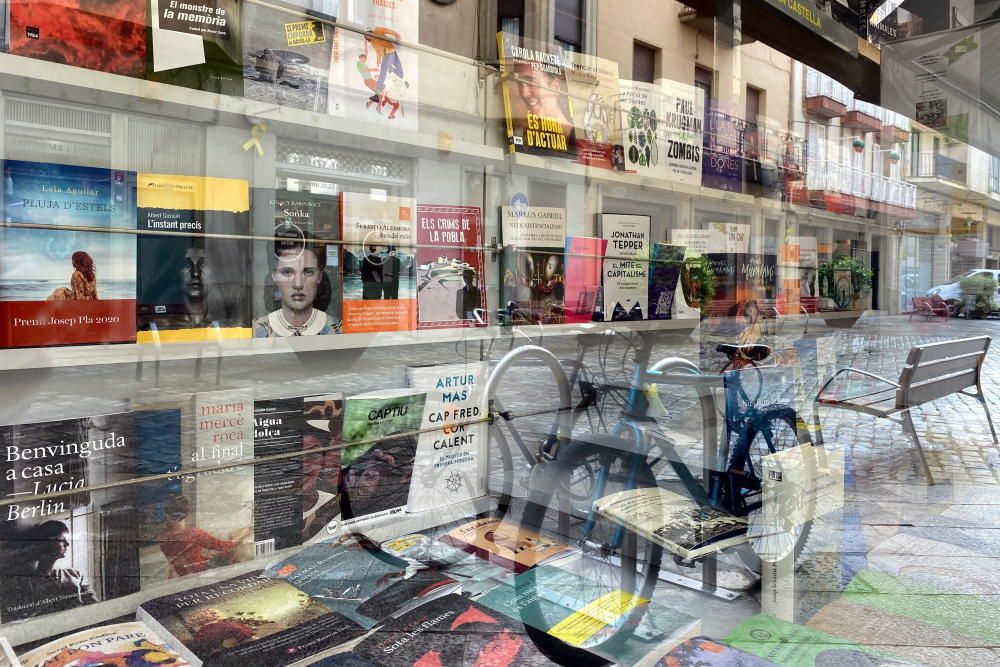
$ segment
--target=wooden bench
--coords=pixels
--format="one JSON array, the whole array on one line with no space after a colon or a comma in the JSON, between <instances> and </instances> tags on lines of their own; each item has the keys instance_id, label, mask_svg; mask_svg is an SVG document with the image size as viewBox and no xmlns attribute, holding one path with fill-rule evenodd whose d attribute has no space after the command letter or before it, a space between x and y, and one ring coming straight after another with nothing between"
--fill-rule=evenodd
<instances>
[{"instance_id":1,"label":"wooden bench","mask_svg":"<svg viewBox=\"0 0 1000 667\"><path fill-rule=\"evenodd\" d=\"M928 484L935 484L911 417L911 410L923 404L954 394L961 394L975 398L982 404L993 439L997 443L997 435L981 385L981 371L991 340L989 335L916 346L911 348L897 383L860 369L842 368L824 383L814 399L813 416L819 446L823 443L819 414L820 407L845 409L887 419L902 424L906 433L915 443ZM826 391L839 375L849 373L871 378L884 388L872 387L869 391L846 397L827 395Z\"/></svg>"}]
</instances>

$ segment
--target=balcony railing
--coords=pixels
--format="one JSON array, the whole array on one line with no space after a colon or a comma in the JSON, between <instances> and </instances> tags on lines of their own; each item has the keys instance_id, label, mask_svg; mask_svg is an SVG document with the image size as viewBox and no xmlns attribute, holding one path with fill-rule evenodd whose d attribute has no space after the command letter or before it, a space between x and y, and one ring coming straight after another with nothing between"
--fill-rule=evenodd
<instances>
[{"instance_id":1,"label":"balcony railing","mask_svg":"<svg viewBox=\"0 0 1000 667\"><path fill-rule=\"evenodd\" d=\"M847 165L831 161L811 161L807 163L806 186L808 190L844 194L878 203L909 209L916 209L917 186L893 178L887 177Z\"/></svg>"},{"instance_id":2,"label":"balcony railing","mask_svg":"<svg viewBox=\"0 0 1000 667\"><path fill-rule=\"evenodd\" d=\"M962 185L967 185L967 166L964 162L936 152L921 152L917 156L911 172L914 177L925 178L941 178Z\"/></svg>"}]
</instances>

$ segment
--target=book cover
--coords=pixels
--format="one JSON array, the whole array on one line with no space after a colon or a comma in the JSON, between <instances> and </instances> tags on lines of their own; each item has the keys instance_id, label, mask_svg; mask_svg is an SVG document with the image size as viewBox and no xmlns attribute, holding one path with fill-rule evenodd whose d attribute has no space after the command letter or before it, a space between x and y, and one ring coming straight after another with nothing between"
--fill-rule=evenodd
<instances>
[{"instance_id":1,"label":"book cover","mask_svg":"<svg viewBox=\"0 0 1000 667\"><path fill-rule=\"evenodd\" d=\"M656 663L656 667L778 667L775 663L716 641L708 637L700 636L685 640L671 650Z\"/></svg>"},{"instance_id":2,"label":"book cover","mask_svg":"<svg viewBox=\"0 0 1000 667\"><path fill-rule=\"evenodd\" d=\"M166 665L173 667L188 667L189 663L166 646L166 642L140 621L102 626L78 632L56 640L23 654L20 658L22 667L48 667L52 665L80 666L113 665L141 666Z\"/></svg>"},{"instance_id":3,"label":"book cover","mask_svg":"<svg viewBox=\"0 0 1000 667\"><path fill-rule=\"evenodd\" d=\"M707 122L703 135L702 183L704 187L739 193L743 193L743 145L746 128L746 121L742 119L740 111L724 107L718 100L713 100L706 114Z\"/></svg>"},{"instance_id":4,"label":"book cover","mask_svg":"<svg viewBox=\"0 0 1000 667\"><path fill-rule=\"evenodd\" d=\"M253 403L251 390L199 394L165 405L136 407L136 419L140 436L138 467L142 474L178 473L173 477L140 484L139 503L142 524L140 550L141 571L144 582L153 582L191 575L253 558L254 475L253 466L248 464L253 458Z\"/></svg>"},{"instance_id":5,"label":"book cover","mask_svg":"<svg viewBox=\"0 0 1000 667\"><path fill-rule=\"evenodd\" d=\"M413 367L406 368L408 386L427 393L418 441L407 505L407 512L420 512L482 497L486 492L488 425L485 420L488 411L487 398L484 391L489 369L485 362Z\"/></svg>"},{"instance_id":6,"label":"book cover","mask_svg":"<svg viewBox=\"0 0 1000 667\"><path fill-rule=\"evenodd\" d=\"M602 214L602 237L607 240L606 258L603 263L603 288L605 321L645 320L648 310L648 282L650 247L650 220L649 216L609 214Z\"/></svg>"},{"instance_id":7,"label":"book cover","mask_svg":"<svg viewBox=\"0 0 1000 667\"><path fill-rule=\"evenodd\" d=\"M418 442L418 432L422 425L426 393L415 389L370 392L347 398L344 416L341 485L341 506L346 525L363 520L404 512L408 501Z\"/></svg>"},{"instance_id":8,"label":"book cover","mask_svg":"<svg viewBox=\"0 0 1000 667\"><path fill-rule=\"evenodd\" d=\"M510 154L518 152L554 157L575 157L577 152L577 138L574 126L573 102L568 93L566 69L561 48L498 31L497 36L500 59L502 89Z\"/></svg>"},{"instance_id":9,"label":"book cover","mask_svg":"<svg viewBox=\"0 0 1000 667\"><path fill-rule=\"evenodd\" d=\"M241 11L244 0L213 0L197 3L187 3L174 0L149 0L151 47L147 51L147 76L150 80L225 95L242 96L244 92L243 80L241 34Z\"/></svg>"},{"instance_id":10,"label":"book cover","mask_svg":"<svg viewBox=\"0 0 1000 667\"><path fill-rule=\"evenodd\" d=\"M0 347L25 347L134 341L136 291L135 172L11 160L3 161L4 180L4 216L9 226L0 231L0 321Z\"/></svg>"},{"instance_id":11,"label":"book cover","mask_svg":"<svg viewBox=\"0 0 1000 667\"><path fill-rule=\"evenodd\" d=\"M315 663L315 667L376 667L375 664L352 652L345 652L327 657Z\"/></svg>"},{"instance_id":12,"label":"book cover","mask_svg":"<svg viewBox=\"0 0 1000 667\"><path fill-rule=\"evenodd\" d=\"M268 567L265 573L272 578L284 580L323 604L368 629L388 617L402 612L435 596L455 589L457 583L443 573L431 570L408 571L407 561L382 550L374 543L347 540L322 542L311 544L298 553Z\"/></svg>"},{"instance_id":13,"label":"book cover","mask_svg":"<svg viewBox=\"0 0 1000 667\"><path fill-rule=\"evenodd\" d=\"M649 309L648 318L652 320L661 320L672 319L675 297L685 252L684 246L654 243L651 250L649 268L649 292L648 299Z\"/></svg>"},{"instance_id":14,"label":"book cover","mask_svg":"<svg viewBox=\"0 0 1000 667\"><path fill-rule=\"evenodd\" d=\"M426 568L439 571L461 584L462 594L466 596L475 596L495 586L508 577L508 572L502 568L487 562L469 553L462 551L431 537L421 534L411 534L392 539L381 544L383 550Z\"/></svg>"},{"instance_id":15,"label":"book cover","mask_svg":"<svg viewBox=\"0 0 1000 667\"><path fill-rule=\"evenodd\" d=\"M902 662L874 649L800 625L789 623L765 614L758 614L745 621L734 629L724 640L727 645L781 665L794 665L804 667L823 667L829 665L858 665L884 667L917 667L912 663Z\"/></svg>"},{"instance_id":16,"label":"book cover","mask_svg":"<svg viewBox=\"0 0 1000 667\"><path fill-rule=\"evenodd\" d=\"M343 269L343 333L373 333L381 331L410 331L416 328L415 219L415 201L411 198L387 196L383 197L348 192L340 193L342 236L345 243Z\"/></svg>"},{"instance_id":17,"label":"book cover","mask_svg":"<svg viewBox=\"0 0 1000 667\"><path fill-rule=\"evenodd\" d=\"M694 559L711 552L746 541L747 522L745 518L736 517L711 507L703 507L688 498L658 487L621 491L599 499L595 504L596 511L603 516L637 533L685 559Z\"/></svg>"},{"instance_id":18,"label":"book cover","mask_svg":"<svg viewBox=\"0 0 1000 667\"><path fill-rule=\"evenodd\" d=\"M335 41L330 90L329 113L351 119L412 131L417 131L419 114L419 53L409 45L420 44L419 27L419 0L341 0L338 22L348 23L366 33L339 27L334 34Z\"/></svg>"},{"instance_id":19,"label":"book cover","mask_svg":"<svg viewBox=\"0 0 1000 667\"><path fill-rule=\"evenodd\" d=\"M565 209L522 205L501 206L501 241L504 246L501 264L501 281L504 304L507 309L516 309L520 314L519 318L542 324L564 323L565 319L565 260L566 228Z\"/></svg>"},{"instance_id":20,"label":"book cover","mask_svg":"<svg viewBox=\"0 0 1000 667\"><path fill-rule=\"evenodd\" d=\"M150 627L194 667L245 667L249 665L266 665L276 667L304 664L306 660L347 642L363 634L363 629L351 620L331 610L285 581L269 578L258 571L143 602L137 609L137 619Z\"/></svg>"},{"instance_id":21,"label":"book cover","mask_svg":"<svg viewBox=\"0 0 1000 667\"><path fill-rule=\"evenodd\" d=\"M417 205L417 245L416 252L418 329L482 326L489 322L486 297L485 261L483 252L484 234L481 211L478 207L458 206Z\"/></svg>"},{"instance_id":22,"label":"book cover","mask_svg":"<svg viewBox=\"0 0 1000 667\"><path fill-rule=\"evenodd\" d=\"M254 538L256 556L264 556L275 551L300 544L314 536L340 513L338 486L341 451L335 448L339 445L342 431L344 402L342 393L317 396L254 401L254 454L257 459L290 454L300 454L293 457L254 464Z\"/></svg>"},{"instance_id":23,"label":"book cover","mask_svg":"<svg viewBox=\"0 0 1000 667\"><path fill-rule=\"evenodd\" d=\"M614 588L606 582L596 582L572 572L555 567L542 565L517 575L513 581L494 588L477 600L482 605L568 644L594 653L616 664L634 665L665 642L687 638L700 627L699 619L664 607L638 595Z\"/></svg>"},{"instance_id":24,"label":"book cover","mask_svg":"<svg viewBox=\"0 0 1000 667\"><path fill-rule=\"evenodd\" d=\"M103 0L99 2L84 0L9 0L9 28L8 49L12 54L127 76L143 78L145 71L147 35L146 0Z\"/></svg>"},{"instance_id":25,"label":"book cover","mask_svg":"<svg viewBox=\"0 0 1000 667\"><path fill-rule=\"evenodd\" d=\"M569 555L570 547L555 540L542 536L535 532L496 518L484 518L471 521L453 529L439 538L442 542L473 554L482 559L516 573L520 573L530 568L550 560Z\"/></svg>"},{"instance_id":26,"label":"book cover","mask_svg":"<svg viewBox=\"0 0 1000 667\"><path fill-rule=\"evenodd\" d=\"M668 177L667 156L669 151L663 122L668 110L666 95L661 87L648 83L621 79L615 130L615 145L619 147L620 154L615 162L616 168L631 173L663 179Z\"/></svg>"},{"instance_id":27,"label":"book cover","mask_svg":"<svg viewBox=\"0 0 1000 667\"><path fill-rule=\"evenodd\" d=\"M137 447L132 414L119 413L82 418L0 427L0 440L4 454L0 497L16 502L4 506L0 524L0 558L6 566L0 580L0 622L6 623L46 615L128 595L139 590L139 566L136 548L138 525L134 484L90 491L91 486L134 479ZM35 499L37 494L70 493Z\"/></svg>"},{"instance_id":28,"label":"book cover","mask_svg":"<svg viewBox=\"0 0 1000 667\"><path fill-rule=\"evenodd\" d=\"M569 96L571 101L576 142L577 163L608 169L614 168L614 147L612 143L615 116L617 112L620 93L618 62L582 53L565 51L563 55ZM621 160L621 147L618 146L618 159Z\"/></svg>"},{"instance_id":29,"label":"book cover","mask_svg":"<svg viewBox=\"0 0 1000 667\"><path fill-rule=\"evenodd\" d=\"M254 243L255 271L264 270L261 281L254 280L252 293L253 335L259 338L339 334L341 330L342 272L340 264L340 225L338 197L319 193L255 189L252 203L255 235L268 238Z\"/></svg>"},{"instance_id":30,"label":"book cover","mask_svg":"<svg viewBox=\"0 0 1000 667\"><path fill-rule=\"evenodd\" d=\"M380 629L357 645L352 652L385 667L414 667L428 665L438 665L442 667L460 667L464 665L489 665L493 667L547 667L553 663L539 651L527 635L523 625L459 595L446 595L416 608L397 618L390 620Z\"/></svg>"},{"instance_id":31,"label":"book cover","mask_svg":"<svg viewBox=\"0 0 1000 667\"><path fill-rule=\"evenodd\" d=\"M186 176L138 174L138 251L137 322L139 342L213 340L219 338L247 338L251 336L247 276L250 269L250 241L232 237L249 235L249 187L245 180Z\"/></svg>"},{"instance_id":32,"label":"book cover","mask_svg":"<svg viewBox=\"0 0 1000 667\"><path fill-rule=\"evenodd\" d=\"M603 321L602 290L603 259L607 249L607 240L593 237L569 236L566 240L565 261L566 265L565 296L566 323L583 323L595 321Z\"/></svg>"},{"instance_id":33,"label":"book cover","mask_svg":"<svg viewBox=\"0 0 1000 667\"><path fill-rule=\"evenodd\" d=\"M243 5L242 18L244 96L251 99L322 113L327 111L329 75L334 43L332 17L318 16L292 4L287 7L277 3L267 5L248 0Z\"/></svg>"}]
</instances>

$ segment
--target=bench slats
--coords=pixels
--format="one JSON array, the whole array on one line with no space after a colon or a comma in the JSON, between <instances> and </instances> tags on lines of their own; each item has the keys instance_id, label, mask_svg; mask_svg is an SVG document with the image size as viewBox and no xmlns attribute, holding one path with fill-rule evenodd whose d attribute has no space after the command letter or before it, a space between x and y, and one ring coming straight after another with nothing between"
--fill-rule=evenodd
<instances>
[{"instance_id":1,"label":"bench slats","mask_svg":"<svg viewBox=\"0 0 1000 667\"><path fill-rule=\"evenodd\" d=\"M975 386L978 372L975 369L938 379L930 380L897 390L897 404L899 408L913 407L953 394L971 386Z\"/></svg>"},{"instance_id":2,"label":"bench slats","mask_svg":"<svg viewBox=\"0 0 1000 667\"><path fill-rule=\"evenodd\" d=\"M960 356L950 357L930 362L922 361L919 365L912 367L906 367L901 375L899 384L903 385L916 383L953 374L961 371L974 370L979 366L986 352L977 352Z\"/></svg>"},{"instance_id":3,"label":"bench slats","mask_svg":"<svg viewBox=\"0 0 1000 667\"><path fill-rule=\"evenodd\" d=\"M986 351L989 347L990 337L986 336L977 337L929 344L917 346L911 349L906 363L911 366L940 360L945 358Z\"/></svg>"}]
</instances>

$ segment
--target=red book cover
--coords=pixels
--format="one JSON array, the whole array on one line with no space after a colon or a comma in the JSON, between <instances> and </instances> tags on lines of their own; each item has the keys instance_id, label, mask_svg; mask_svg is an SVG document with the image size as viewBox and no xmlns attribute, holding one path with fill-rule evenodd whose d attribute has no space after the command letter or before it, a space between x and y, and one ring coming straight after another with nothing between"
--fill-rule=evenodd
<instances>
[{"instance_id":1,"label":"red book cover","mask_svg":"<svg viewBox=\"0 0 1000 667\"><path fill-rule=\"evenodd\" d=\"M416 250L418 329L465 327L484 325L487 321L486 286L484 273L483 232L481 210L477 207L457 206L418 205L417 210L417 246Z\"/></svg>"},{"instance_id":2,"label":"red book cover","mask_svg":"<svg viewBox=\"0 0 1000 667\"><path fill-rule=\"evenodd\" d=\"M566 245L566 272L565 295L566 323L580 323L593 321L593 314L598 305L601 288L603 260L607 246L607 240L593 237L569 236Z\"/></svg>"},{"instance_id":3,"label":"red book cover","mask_svg":"<svg viewBox=\"0 0 1000 667\"><path fill-rule=\"evenodd\" d=\"M146 52L147 17L145 0L10 0L9 51L13 54L117 74L142 78L145 72Z\"/></svg>"}]
</instances>

